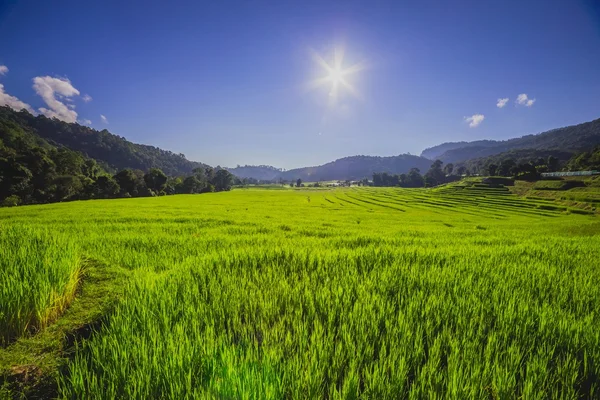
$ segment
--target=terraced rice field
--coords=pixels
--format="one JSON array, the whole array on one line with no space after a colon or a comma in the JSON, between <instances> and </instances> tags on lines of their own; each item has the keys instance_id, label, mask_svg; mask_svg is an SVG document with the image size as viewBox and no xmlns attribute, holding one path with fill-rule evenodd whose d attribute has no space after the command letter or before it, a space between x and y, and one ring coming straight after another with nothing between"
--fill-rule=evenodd
<instances>
[{"instance_id":1,"label":"terraced rice field","mask_svg":"<svg viewBox=\"0 0 600 400\"><path fill-rule=\"evenodd\" d=\"M407 398L571 399L600 397L600 223L595 215L581 215L542 199L520 199L503 188L453 186L431 189L237 190L227 193L67 203L0 210L0 230L22 229L22 243L28 243L44 232L45 243L56 250L72 249L83 263L83 292L99 282L89 276L111 270L111 284L119 294L84 339L62 341L42 369L54 384L35 389L48 397L113 399L186 398L298 399ZM18 329L22 338L0 348L0 363L4 376L4 394L22 389L9 379L16 362L41 363L43 356L29 357L25 354L44 334ZM56 324L60 324L83 299L77 297ZM38 286L29 285L27 296L37 296ZM5 297L1 298L0 313L5 313ZM3 276L2 285L17 278ZM64 284L56 282L57 294Z\"/></svg>"}]
</instances>

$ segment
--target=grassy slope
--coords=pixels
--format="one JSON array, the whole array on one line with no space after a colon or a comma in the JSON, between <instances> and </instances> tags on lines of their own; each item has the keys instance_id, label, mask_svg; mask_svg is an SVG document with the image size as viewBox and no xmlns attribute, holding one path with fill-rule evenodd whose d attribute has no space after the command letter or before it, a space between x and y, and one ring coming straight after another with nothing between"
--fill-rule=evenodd
<instances>
[{"instance_id":1,"label":"grassy slope","mask_svg":"<svg viewBox=\"0 0 600 400\"><path fill-rule=\"evenodd\" d=\"M366 189L332 190L245 190L195 196L78 202L0 210L1 224L21 224L33 221L76 239L83 254L101 264L93 272L114 277L100 285L84 281L81 302L88 302L73 321L94 320L85 310L107 315L107 324L68 360L63 359L65 343L57 333L50 341L43 338L66 324L63 333L76 327L68 315L37 337L22 340L0 354L1 367L36 364L40 353L48 365L68 363L68 368L53 373L60 378L60 396L109 398L120 395L130 398L202 396L263 398L348 397L358 394L375 398L421 397L546 397L551 394L597 396L600 359L599 321L596 250L600 244L597 216L567 215L558 209L541 209L547 200L517 198L504 190L480 188L445 190ZM124 290L124 297L110 313L96 303L106 301L105 293ZM28 355L30 343L51 344L51 351ZM101 292L85 296L86 288ZM78 300L69 312L77 313Z\"/></svg>"},{"instance_id":2,"label":"grassy slope","mask_svg":"<svg viewBox=\"0 0 600 400\"><path fill-rule=\"evenodd\" d=\"M600 213L600 176L592 177L571 177L558 181L541 181L533 182L517 181L515 186L510 188L512 193L537 201L543 200L568 207L572 209L579 209L597 213ZM573 187L565 191L561 188L575 186L578 184L586 185L582 187Z\"/></svg>"}]
</instances>

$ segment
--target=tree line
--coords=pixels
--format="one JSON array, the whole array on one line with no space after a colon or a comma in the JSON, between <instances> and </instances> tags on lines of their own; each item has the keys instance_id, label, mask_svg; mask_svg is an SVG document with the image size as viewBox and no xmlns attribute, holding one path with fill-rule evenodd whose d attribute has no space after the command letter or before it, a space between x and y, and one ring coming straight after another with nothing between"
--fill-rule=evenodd
<instances>
[{"instance_id":1,"label":"tree line","mask_svg":"<svg viewBox=\"0 0 600 400\"><path fill-rule=\"evenodd\" d=\"M142 197L183 193L200 193L230 190L234 182L234 176L222 168L200 167L193 169L191 174L169 178L160 168L150 168L147 172L137 169L124 169L114 174L110 173L94 159L85 157L80 153L67 148L54 146L14 120L3 118L0 122L0 205L11 206L23 204L39 204L73 200Z\"/></svg>"},{"instance_id":2,"label":"tree line","mask_svg":"<svg viewBox=\"0 0 600 400\"><path fill-rule=\"evenodd\" d=\"M570 171L587 170L600 170L600 145L592 151L581 153L573 156L569 162L563 163L556 157L552 155L545 157L537 157L525 162L522 158L519 162L512 158L503 157L499 163L495 158L490 158L478 164L461 163L456 166L450 162L443 167L443 162L439 160L434 161L429 170L422 176L418 168L412 168L408 174L389 174L385 172L373 174L373 186L388 187L403 187L410 188L435 186L457 180L465 176L478 175L508 177L525 180L538 180L543 172L556 172L562 169Z\"/></svg>"},{"instance_id":3,"label":"tree line","mask_svg":"<svg viewBox=\"0 0 600 400\"><path fill-rule=\"evenodd\" d=\"M403 187L407 188L430 187L454 181L461 178L454 172L460 174L465 172L461 168L455 171L453 163L446 164L443 168L443 162L439 160L435 160L428 171L423 176L419 168L413 168L406 174L390 174L386 172L378 173L373 173L373 178L372 185L378 187Z\"/></svg>"}]
</instances>

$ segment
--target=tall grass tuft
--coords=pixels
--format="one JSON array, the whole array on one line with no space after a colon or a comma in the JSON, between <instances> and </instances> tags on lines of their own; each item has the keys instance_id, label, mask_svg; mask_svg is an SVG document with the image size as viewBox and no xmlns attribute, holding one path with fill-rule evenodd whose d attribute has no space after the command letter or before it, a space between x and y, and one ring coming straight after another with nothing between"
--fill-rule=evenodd
<instances>
[{"instance_id":1,"label":"tall grass tuft","mask_svg":"<svg viewBox=\"0 0 600 400\"><path fill-rule=\"evenodd\" d=\"M44 328L61 314L74 298L81 274L81 261L77 246L73 242L58 234L52 234L43 229L17 226L0 227L0 345L5 345L28 332L35 332Z\"/></svg>"}]
</instances>

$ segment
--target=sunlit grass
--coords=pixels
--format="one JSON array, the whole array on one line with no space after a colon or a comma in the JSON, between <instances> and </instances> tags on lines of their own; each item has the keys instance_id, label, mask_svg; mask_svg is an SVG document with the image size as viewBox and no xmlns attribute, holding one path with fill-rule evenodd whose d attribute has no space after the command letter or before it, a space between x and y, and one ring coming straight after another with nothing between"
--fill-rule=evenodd
<instances>
[{"instance_id":1,"label":"sunlit grass","mask_svg":"<svg viewBox=\"0 0 600 400\"><path fill-rule=\"evenodd\" d=\"M62 235L48 233L45 229L23 228L16 226L0 226L0 344L5 344L28 332L34 332L44 328L64 311L75 295L81 271L80 255L76 246Z\"/></svg>"},{"instance_id":2,"label":"sunlit grass","mask_svg":"<svg viewBox=\"0 0 600 400\"><path fill-rule=\"evenodd\" d=\"M248 189L224 193L156 198L80 202L1 210L2 225L19 225L33 220L60 236L72 238L86 257L133 270L133 278L124 283L126 293L99 333L84 343L60 377L61 398L395 398L593 398L599 396L600 358L600 271L597 266L599 242L597 217L567 214L559 209L540 209L545 202L498 194L494 191L426 190L370 189L292 190L273 191Z\"/></svg>"}]
</instances>

